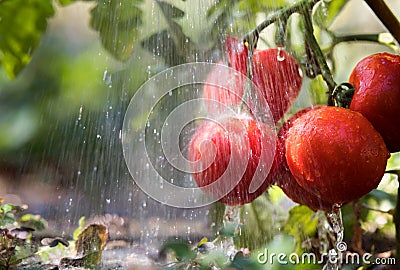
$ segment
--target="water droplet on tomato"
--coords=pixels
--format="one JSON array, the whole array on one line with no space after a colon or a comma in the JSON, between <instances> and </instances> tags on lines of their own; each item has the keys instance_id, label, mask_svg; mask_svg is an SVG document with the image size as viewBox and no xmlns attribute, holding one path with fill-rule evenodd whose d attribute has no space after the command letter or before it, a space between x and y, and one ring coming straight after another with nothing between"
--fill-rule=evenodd
<instances>
[{"instance_id":1,"label":"water droplet on tomato","mask_svg":"<svg viewBox=\"0 0 400 270\"><path fill-rule=\"evenodd\" d=\"M278 47L277 58L277 60L281 62L285 60L285 55L284 57L283 49L282 47Z\"/></svg>"}]
</instances>

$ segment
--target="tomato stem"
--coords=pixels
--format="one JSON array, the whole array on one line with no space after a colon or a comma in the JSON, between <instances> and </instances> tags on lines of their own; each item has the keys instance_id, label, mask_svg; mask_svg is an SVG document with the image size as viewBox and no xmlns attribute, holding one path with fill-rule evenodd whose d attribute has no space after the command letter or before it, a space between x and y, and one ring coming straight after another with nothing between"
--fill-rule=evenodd
<instances>
[{"instance_id":1,"label":"tomato stem","mask_svg":"<svg viewBox=\"0 0 400 270\"><path fill-rule=\"evenodd\" d=\"M365 1L372 10L393 36L397 41L399 44L400 42L400 23L399 21L396 17L391 10L383 0L365 0Z\"/></svg>"},{"instance_id":2,"label":"tomato stem","mask_svg":"<svg viewBox=\"0 0 400 270\"><path fill-rule=\"evenodd\" d=\"M302 5L302 13L304 20L305 34L305 38L306 42L311 48L312 52L315 57L320 68L321 75L327 84L329 90L328 105L334 105L333 95L332 94L336 86L336 82L334 81L332 73L326 61L323 53L314 35L314 30L311 16L311 12L307 5Z\"/></svg>"},{"instance_id":3,"label":"tomato stem","mask_svg":"<svg viewBox=\"0 0 400 270\"><path fill-rule=\"evenodd\" d=\"M377 43L386 46L396 52L400 51L396 44L394 38L390 33L384 32L385 33L369 34L358 34L354 35L336 36L332 35L333 40L331 48L333 49L337 44L344 42L357 42L364 41Z\"/></svg>"},{"instance_id":4,"label":"tomato stem","mask_svg":"<svg viewBox=\"0 0 400 270\"><path fill-rule=\"evenodd\" d=\"M271 24L276 22L279 21L285 20L292 14L297 12L304 6L309 9L316 4L320 0L303 0L295 3L294 4L287 7L279 10L270 15L270 16L258 25L255 28L245 35L244 40L245 42L249 42L255 40L259 38L255 39L254 37L258 37L260 32Z\"/></svg>"}]
</instances>

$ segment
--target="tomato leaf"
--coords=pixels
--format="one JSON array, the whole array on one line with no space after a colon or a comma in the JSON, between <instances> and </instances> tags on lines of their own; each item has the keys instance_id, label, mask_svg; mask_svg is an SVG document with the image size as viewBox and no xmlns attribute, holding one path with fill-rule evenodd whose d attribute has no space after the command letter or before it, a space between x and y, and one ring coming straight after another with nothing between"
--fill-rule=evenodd
<instances>
[{"instance_id":1,"label":"tomato leaf","mask_svg":"<svg viewBox=\"0 0 400 270\"><path fill-rule=\"evenodd\" d=\"M189 261L195 258L196 256L195 252L192 250L189 244L185 242L175 241L168 241L161 247L160 252L162 254L169 253L167 252L172 251L174 252L177 259L177 260L182 261Z\"/></svg>"},{"instance_id":2,"label":"tomato leaf","mask_svg":"<svg viewBox=\"0 0 400 270\"><path fill-rule=\"evenodd\" d=\"M185 14L185 12L178 8L170 4L163 1L157 1L157 2L161 9L164 14L170 18L180 18L184 16Z\"/></svg>"},{"instance_id":3,"label":"tomato leaf","mask_svg":"<svg viewBox=\"0 0 400 270\"><path fill-rule=\"evenodd\" d=\"M39 215L26 214L21 217L21 223L23 226L35 228L33 229L37 230L43 230L47 227L47 223L45 219L44 219Z\"/></svg>"},{"instance_id":4,"label":"tomato leaf","mask_svg":"<svg viewBox=\"0 0 400 270\"><path fill-rule=\"evenodd\" d=\"M101 261L102 252L106 243L108 234L107 229L104 225L96 224L91 224L83 230L79 235L77 240L75 242L75 246L77 257L75 258L62 258L60 261L60 265L67 268L74 267L83 267L92 269L97 268Z\"/></svg>"},{"instance_id":5,"label":"tomato leaf","mask_svg":"<svg viewBox=\"0 0 400 270\"><path fill-rule=\"evenodd\" d=\"M96 0L58 0L58 3L62 6L66 6L78 1L89 2L94 1Z\"/></svg>"},{"instance_id":6,"label":"tomato leaf","mask_svg":"<svg viewBox=\"0 0 400 270\"><path fill-rule=\"evenodd\" d=\"M54 10L52 0L14 0L12 1L0 1L0 19L1 17L0 30L1 35L0 42L0 62L6 72L10 78L16 77L23 68L30 62L32 54L39 43L41 36L47 27L47 20L54 15Z\"/></svg>"},{"instance_id":7,"label":"tomato leaf","mask_svg":"<svg viewBox=\"0 0 400 270\"><path fill-rule=\"evenodd\" d=\"M152 52L156 55L160 55L168 66L173 66L184 63L184 58L177 54L173 54L170 52L177 52L178 49L175 43L171 37L170 31L166 30L152 35L146 39L141 42L142 47L147 49Z\"/></svg>"},{"instance_id":8,"label":"tomato leaf","mask_svg":"<svg viewBox=\"0 0 400 270\"><path fill-rule=\"evenodd\" d=\"M241 209L241 218L244 222L244 226L242 226L239 236L234 239L236 247L239 248L245 247L253 250L261 247L272 238L275 233L278 233L279 223L283 223L284 218L281 215L275 215L270 211L266 211L266 209L272 209L276 207L269 199L267 195L262 195L252 202L253 203L245 204ZM282 220L278 219L282 217Z\"/></svg>"},{"instance_id":9,"label":"tomato leaf","mask_svg":"<svg viewBox=\"0 0 400 270\"><path fill-rule=\"evenodd\" d=\"M92 28L99 32L101 41L105 48L117 59L122 61L127 60L133 51L138 39L138 28L142 23L142 11L140 6L143 0L121 0L117 1L99 0L96 5L91 11L91 20L90 24Z\"/></svg>"},{"instance_id":10,"label":"tomato leaf","mask_svg":"<svg viewBox=\"0 0 400 270\"><path fill-rule=\"evenodd\" d=\"M285 227L285 231L292 236L296 237L296 242L298 246L297 248L300 252L302 242L310 237L314 236L316 232L318 223L318 219L315 212L309 208L305 206L300 205L292 208L289 212L289 219L288 219Z\"/></svg>"},{"instance_id":11,"label":"tomato leaf","mask_svg":"<svg viewBox=\"0 0 400 270\"><path fill-rule=\"evenodd\" d=\"M326 3L327 7L326 19L325 21L327 29L333 22L337 16L344 7L349 1L345 0L333 0L328 3Z\"/></svg>"},{"instance_id":12,"label":"tomato leaf","mask_svg":"<svg viewBox=\"0 0 400 270\"><path fill-rule=\"evenodd\" d=\"M76 228L74 232L73 233L73 239L76 240L77 240L79 236L85 228L85 218L83 215L79 220L79 225L77 229Z\"/></svg>"}]
</instances>

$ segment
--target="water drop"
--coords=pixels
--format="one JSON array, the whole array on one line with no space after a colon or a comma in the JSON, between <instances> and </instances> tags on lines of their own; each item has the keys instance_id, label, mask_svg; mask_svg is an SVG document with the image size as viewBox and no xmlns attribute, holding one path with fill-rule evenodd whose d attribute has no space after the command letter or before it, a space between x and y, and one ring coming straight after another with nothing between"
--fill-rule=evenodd
<instances>
[{"instance_id":1,"label":"water drop","mask_svg":"<svg viewBox=\"0 0 400 270\"><path fill-rule=\"evenodd\" d=\"M101 135L99 134L97 134L96 138L99 139L101 139Z\"/></svg>"},{"instance_id":2,"label":"water drop","mask_svg":"<svg viewBox=\"0 0 400 270\"><path fill-rule=\"evenodd\" d=\"M281 62L285 60L285 58L284 54L283 49L282 47L278 47L277 58L278 61Z\"/></svg>"},{"instance_id":3,"label":"water drop","mask_svg":"<svg viewBox=\"0 0 400 270\"><path fill-rule=\"evenodd\" d=\"M78 119L76 120L80 121L82 118L82 114L83 108L82 104L79 109Z\"/></svg>"},{"instance_id":4,"label":"water drop","mask_svg":"<svg viewBox=\"0 0 400 270\"><path fill-rule=\"evenodd\" d=\"M103 74L103 80L107 86L111 87L112 82L111 73L110 75L106 69Z\"/></svg>"},{"instance_id":5,"label":"water drop","mask_svg":"<svg viewBox=\"0 0 400 270\"><path fill-rule=\"evenodd\" d=\"M106 203L109 204L111 203L111 200L108 198L106 198Z\"/></svg>"}]
</instances>

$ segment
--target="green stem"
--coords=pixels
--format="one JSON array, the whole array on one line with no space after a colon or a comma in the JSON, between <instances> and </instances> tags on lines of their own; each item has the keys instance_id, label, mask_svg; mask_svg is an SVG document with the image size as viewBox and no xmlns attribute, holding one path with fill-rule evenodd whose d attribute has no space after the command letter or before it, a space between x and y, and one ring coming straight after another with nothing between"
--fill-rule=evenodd
<instances>
[{"instance_id":1,"label":"green stem","mask_svg":"<svg viewBox=\"0 0 400 270\"><path fill-rule=\"evenodd\" d=\"M364 41L377 43L385 46L389 48L395 52L399 52L400 48L396 46L396 41L393 36L389 33L380 33L376 34L362 34L343 36L335 36L332 34L333 41L331 47L330 52L332 52L333 48L340 43L345 42L357 42ZM392 38L385 37L383 36L388 35Z\"/></svg>"},{"instance_id":2,"label":"green stem","mask_svg":"<svg viewBox=\"0 0 400 270\"><path fill-rule=\"evenodd\" d=\"M399 44L400 42L400 23L399 21L386 4L383 0L365 0L365 1L373 11L376 15L389 31L397 41Z\"/></svg>"},{"instance_id":3,"label":"green stem","mask_svg":"<svg viewBox=\"0 0 400 270\"><path fill-rule=\"evenodd\" d=\"M334 105L332 94L336 86L333 76L327 63L324 55L314 35L314 30L311 15L308 6L302 4L302 14L304 19L305 35L305 39L308 44L313 52L314 55L321 70L321 74L328 86L329 92L328 105Z\"/></svg>"},{"instance_id":4,"label":"green stem","mask_svg":"<svg viewBox=\"0 0 400 270\"><path fill-rule=\"evenodd\" d=\"M261 233L261 235L265 235L268 233L263 229L263 225L257 213L257 211L253 202L252 204L251 202L250 207L251 209L254 217L256 221L257 226L259 229Z\"/></svg>"},{"instance_id":5,"label":"green stem","mask_svg":"<svg viewBox=\"0 0 400 270\"><path fill-rule=\"evenodd\" d=\"M265 20L258 25L251 31L247 34L245 35L244 40L248 42L256 39L253 37L258 37L260 32L271 24L283 19L287 19L291 14L298 12L301 8L301 7L305 7L309 9L316 4L320 0L301 0L288 7L281 9L277 11L271 15Z\"/></svg>"},{"instance_id":6,"label":"green stem","mask_svg":"<svg viewBox=\"0 0 400 270\"><path fill-rule=\"evenodd\" d=\"M379 40L380 34L363 34L365 35L360 34L358 35L354 35L338 36L334 37L333 44L333 46L339 44L337 43L345 42L364 41L378 42L379 44Z\"/></svg>"}]
</instances>

